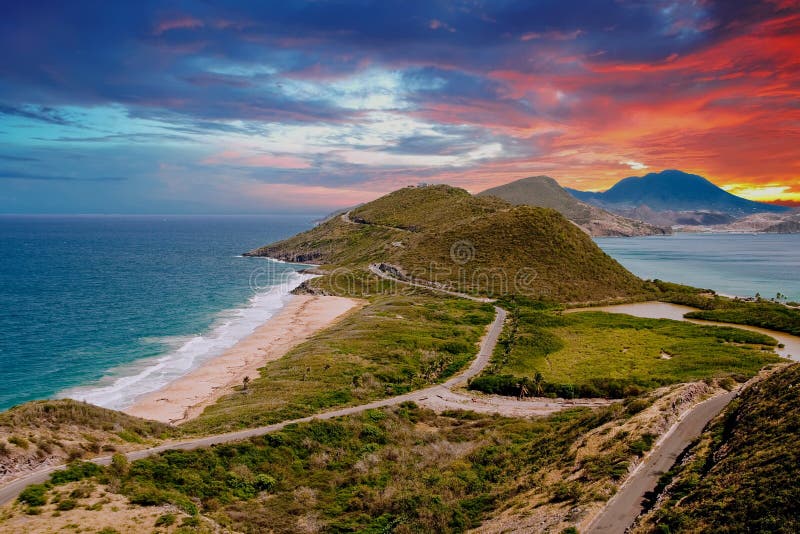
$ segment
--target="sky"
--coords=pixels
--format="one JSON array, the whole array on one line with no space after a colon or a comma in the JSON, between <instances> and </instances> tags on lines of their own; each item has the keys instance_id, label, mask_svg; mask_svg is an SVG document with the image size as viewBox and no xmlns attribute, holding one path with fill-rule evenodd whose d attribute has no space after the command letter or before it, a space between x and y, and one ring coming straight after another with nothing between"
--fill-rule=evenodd
<instances>
[{"instance_id":1,"label":"sky","mask_svg":"<svg viewBox=\"0 0 800 534\"><path fill-rule=\"evenodd\" d=\"M0 25L0 213L231 213L320 212L367 201L400 187L421 182L453 184L474 192L531 175L549 174L566 187L603 191L621 178L672 168L700 174L741 197L800 206L800 0L540 0L417 0L250 2L227 1L51 2L3 0Z\"/></svg>"}]
</instances>

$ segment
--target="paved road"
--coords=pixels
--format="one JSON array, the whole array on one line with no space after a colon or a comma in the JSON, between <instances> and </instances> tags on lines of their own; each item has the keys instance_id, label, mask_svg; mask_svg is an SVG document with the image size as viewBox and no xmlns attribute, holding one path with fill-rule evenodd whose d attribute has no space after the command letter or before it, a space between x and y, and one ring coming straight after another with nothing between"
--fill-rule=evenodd
<instances>
[{"instance_id":1,"label":"paved road","mask_svg":"<svg viewBox=\"0 0 800 534\"><path fill-rule=\"evenodd\" d=\"M176 442L166 443L156 447L131 452L124 455L131 461L140 459L169 450L188 450L260 436L277 431L290 424L326 419L355 414L368 409L384 407L408 401L417 401L421 398L434 394L443 387L450 388L461 385L479 373L488 363L501 332L507 314L503 308L495 307L496 315L481 343L479 351L468 369L443 383L406 394L361 405L349 407L321 413L311 416L251 429ZM27 485L46 482L54 471L65 468L63 465L43 468L0 487L0 507L14 499ZM91 462L101 465L110 465L111 456L93 458ZM450 292L446 293L475 300L473 296Z\"/></svg>"},{"instance_id":2,"label":"paved road","mask_svg":"<svg viewBox=\"0 0 800 534\"><path fill-rule=\"evenodd\" d=\"M654 489L661 474L667 471L673 466L681 452L695 439L699 436L704 428L734 397L736 393L732 392L714 397L699 404L686 414L680 422L662 440L660 444L654 448L643 463L639 467L625 482L618 492L588 527L587 532L591 534L616 534L625 532L633 523L641 512L644 493Z\"/></svg>"},{"instance_id":3,"label":"paved road","mask_svg":"<svg viewBox=\"0 0 800 534\"><path fill-rule=\"evenodd\" d=\"M437 287L432 284L418 283L404 280L400 280L391 276L387 273L381 270L377 264L371 264L369 269L373 274L392 281L426 289L450 295L467 299L478 302L489 303L496 301L490 298L471 295L444 289Z\"/></svg>"}]
</instances>

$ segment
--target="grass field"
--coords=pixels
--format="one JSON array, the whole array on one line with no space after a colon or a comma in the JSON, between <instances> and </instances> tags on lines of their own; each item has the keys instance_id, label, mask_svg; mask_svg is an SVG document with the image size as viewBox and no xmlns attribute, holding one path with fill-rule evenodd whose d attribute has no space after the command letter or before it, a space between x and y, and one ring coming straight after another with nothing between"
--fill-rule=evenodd
<instances>
[{"instance_id":1,"label":"grass field","mask_svg":"<svg viewBox=\"0 0 800 534\"><path fill-rule=\"evenodd\" d=\"M476 354L479 341L494 316L493 306L456 298L426 296L424 290L402 294L373 297L367 305L295 348L278 360L266 363L260 378L252 380L247 390L234 392L208 407L201 416L181 426L189 432L210 433L266 424L301 417L333 407L362 403L379 398L399 394L445 379L464 367Z\"/></svg>"},{"instance_id":2,"label":"grass field","mask_svg":"<svg viewBox=\"0 0 800 534\"><path fill-rule=\"evenodd\" d=\"M765 365L780 360L771 350L776 340L760 334L733 328L700 326L684 322L638 318L626 315L597 312L585 312L562 315L523 304L514 308L514 318L507 327L493 357L492 365L470 384L472 388L494 393L517 394L524 383L530 394L549 394L586 397L602 396L614 398L639 394L646 390L668 384L732 376L739 379L751 376Z\"/></svg>"}]
</instances>

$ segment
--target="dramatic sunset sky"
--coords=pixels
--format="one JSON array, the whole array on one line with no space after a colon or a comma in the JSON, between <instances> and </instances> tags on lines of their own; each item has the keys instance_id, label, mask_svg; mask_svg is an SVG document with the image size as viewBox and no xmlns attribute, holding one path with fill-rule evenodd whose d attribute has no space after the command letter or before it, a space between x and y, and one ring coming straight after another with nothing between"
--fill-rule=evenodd
<instances>
[{"instance_id":1,"label":"dramatic sunset sky","mask_svg":"<svg viewBox=\"0 0 800 534\"><path fill-rule=\"evenodd\" d=\"M529 175L548 174L571 188L599 190L627 176L673 168L703 175L732 192L756 200L800 203L800 1L688 0L422 1L396 0L249 2L49 2L3 0L0 24L0 213L240 213L297 211L316 212L369 200L398 187L423 181L452 183L474 192Z\"/></svg>"}]
</instances>

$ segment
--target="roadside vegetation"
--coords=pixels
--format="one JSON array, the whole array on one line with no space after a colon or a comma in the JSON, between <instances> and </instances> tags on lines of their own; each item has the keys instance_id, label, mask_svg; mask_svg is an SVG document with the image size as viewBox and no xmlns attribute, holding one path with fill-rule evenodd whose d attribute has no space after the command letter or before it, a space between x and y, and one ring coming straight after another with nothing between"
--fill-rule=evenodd
<instances>
[{"instance_id":1,"label":"roadside vegetation","mask_svg":"<svg viewBox=\"0 0 800 534\"><path fill-rule=\"evenodd\" d=\"M29 402L0 413L0 482L7 473L12 475L22 466L32 469L38 466L110 454L116 451L127 451L154 445L163 440L180 435L181 431L169 425L130 416L119 412L72 400L65 399Z\"/></svg>"},{"instance_id":2,"label":"roadside vegetation","mask_svg":"<svg viewBox=\"0 0 800 534\"><path fill-rule=\"evenodd\" d=\"M661 386L707 379L730 379L741 382L754 375L765 365L780 361L772 350L777 341L765 335L735 328L697 325L685 322L639 318L626 315L598 312L560 313L548 304L517 298L503 301L513 314L496 348L490 366L470 383L471 389L504 395L619 398L634 396Z\"/></svg>"},{"instance_id":3,"label":"roadside vegetation","mask_svg":"<svg viewBox=\"0 0 800 534\"><path fill-rule=\"evenodd\" d=\"M718 296L709 290L698 289L656 280L652 283L659 300L696 307L700 310L686 314L686 318L732 323L759 327L800 336L800 309L788 306L780 302L776 302L759 298L754 301L747 301Z\"/></svg>"},{"instance_id":4,"label":"roadside vegetation","mask_svg":"<svg viewBox=\"0 0 800 534\"><path fill-rule=\"evenodd\" d=\"M129 464L119 456L108 469L77 463L49 483L31 487L18 499L21 513L33 514L52 501L64 484L85 479L86 484L102 484L111 492L127 496L133 515L167 503L177 507L181 516L197 517L198 525L207 520L239 532L292 532L315 530L330 532L461 532L476 527L520 494L527 505L534 496L542 509L557 510L562 523L572 510L604 497L586 490L578 480L552 481L577 469L588 485L621 478L625 468L615 475L601 467L620 456L615 448L588 458L573 445L586 433L631 417L622 405L595 410L575 409L542 419L506 418L460 411L437 414L408 402L399 406L331 420L292 425L279 432L246 441L191 451L171 451ZM618 437L613 441L627 457L636 458L636 436ZM84 504L78 497L76 507Z\"/></svg>"},{"instance_id":5,"label":"roadside vegetation","mask_svg":"<svg viewBox=\"0 0 800 534\"><path fill-rule=\"evenodd\" d=\"M295 419L325 410L397 395L444 380L464 368L477 352L478 344L494 314L493 306L454 297L428 296L425 291L404 291L404 286L399 288L399 294L373 297L367 305L293 349L280 359L268 363L261 370L261 376L250 381L247 388L231 393L209 407L197 418L182 425L183 430L194 433L213 433Z\"/></svg>"},{"instance_id":6,"label":"roadside vegetation","mask_svg":"<svg viewBox=\"0 0 800 534\"><path fill-rule=\"evenodd\" d=\"M644 516L637 527L636 532L705 532L718 531L722 525L727 532L765 532L794 533L800 531L797 504L800 500L800 455L796 447L800 434L800 365L792 365L745 390L705 432L674 468L664 476L657 491L667 490L659 498L655 510Z\"/></svg>"}]
</instances>

